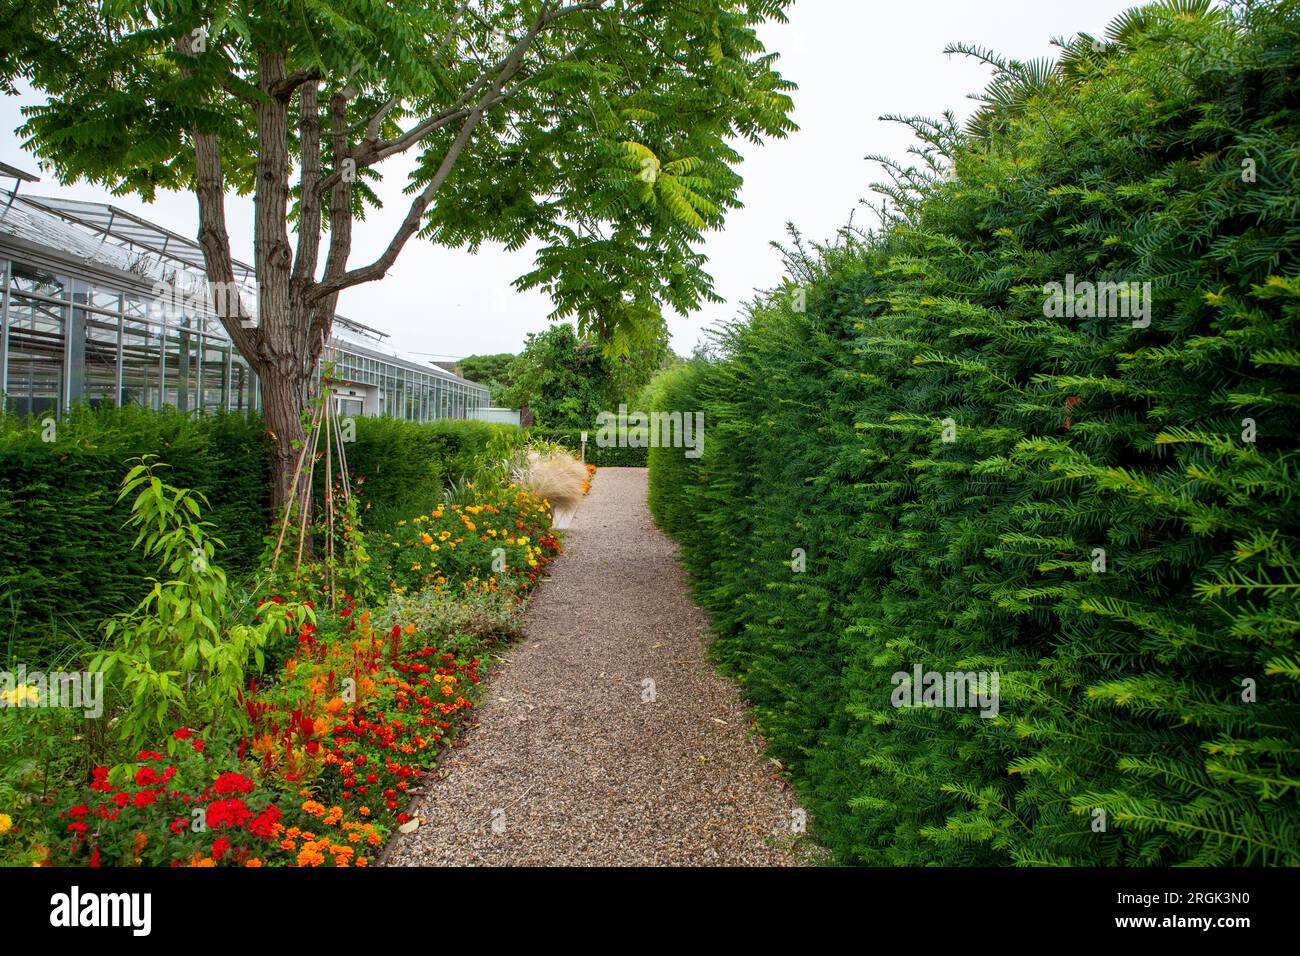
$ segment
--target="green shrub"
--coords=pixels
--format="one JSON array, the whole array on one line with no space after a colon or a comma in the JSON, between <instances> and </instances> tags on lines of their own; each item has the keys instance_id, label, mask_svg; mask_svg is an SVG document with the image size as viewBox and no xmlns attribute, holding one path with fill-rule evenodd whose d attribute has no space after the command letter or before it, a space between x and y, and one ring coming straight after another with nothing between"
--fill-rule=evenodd
<instances>
[{"instance_id":1,"label":"green shrub","mask_svg":"<svg viewBox=\"0 0 1300 956\"><path fill-rule=\"evenodd\" d=\"M302 605L267 602L250 624L237 620L225 573L217 562L220 544L212 535L212 524L203 520L204 495L166 483L167 466L147 456L132 465L121 483L118 502L131 502L128 526L136 534L135 545L159 576L140 582L141 597L137 607L110 620L105 629L107 647L91 661L90 669L105 674L124 704L114 729L128 750L137 749L176 726L203 726L209 734L246 730L247 717L241 696L252 674L262 672L265 648L274 636L304 622L315 625L314 611Z\"/></svg>"},{"instance_id":2,"label":"green shrub","mask_svg":"<svg viewBox=\"0 0 1300 956\"><path fill-rule=\"evenodd\" d=\"M1075 40L1052 75L1006 63L971 131L915 121L934 167L902 173L886 188L894 212L884 232L790 258L790 277L722 338L720 358L675 372L660 383L657 409L704 408L709 440L698 462L652 449L650 499L657 521L682 541L684 561L717 628L716 659L743 682L774 751L791 765L818 832L843 861L879 864L1300 864L1300 708L1297 704L1300 522L1295 480L1300 430L1300 236L1295 229L1300 181L1300 21L1294 1L1223 11L1189 3L1178 17L1159 5L1117 20L1104 44ZM1152 282L1152 321L1045 314L1045 286L1067 277ZM895 674L923 669L999 674L999 712L891 706Z\"/></svg>"}]
</instances>

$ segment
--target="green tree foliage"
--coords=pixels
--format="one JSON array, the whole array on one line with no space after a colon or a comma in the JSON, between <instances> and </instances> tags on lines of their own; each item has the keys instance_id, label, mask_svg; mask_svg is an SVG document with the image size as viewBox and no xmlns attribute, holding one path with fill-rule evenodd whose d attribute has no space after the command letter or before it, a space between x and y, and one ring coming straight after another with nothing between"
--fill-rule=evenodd
<instances>
[{"instance_id":1,"label":"green tree foliage","mask_svg":"<svg viewBox=\"0 0 1300 956\"><path fill-rule=\"evenodd\" d=\"M503 405L510 382L510 368L516 357L512 352L483 355L472 355L460 360L457 364L458 371L464 378L488 387L491 401L498 406Z\"/></svg>"},{"instance_id":2,"label":"green tree foliage","mask_svg":"<svg viewBox=\"0 0 1300 956\"><path fill-rule=\"evenodd\" d=\"M792 130L790 89L756 35L761 23L783 19L788 0L502 0L375 3L368 0L9 0L0 9L0 90L12 91L20 78L49 97L26 110L25 141L66 182L85 180L151 200L159 188L195 192L208 277L224 286L235 279L223 197L228 187L254 197L257 306L232 301L221 316L225 329L261 379L265 414L275 441L273 501L287 499L305 396L342 290L382 278L415 235L454 247L539 245L535 265L516 285L549 292L558 318L573 318L583 336L600 340L615 356L656 336L664 305L683 312L716 297L698 245L739 203L738 136L756 141ZM353 224L379 201L380 167L398 155L408 157L407 210L397 230L368 263L352 263Z\"/></svg>"},{"instance_id":3,"label":"green tree foliage","mask_svg":"<svg viewBox=\"0 0 1300 956\"><path fill-rule=\"evenodd\" d=\"M531 333L526 337L525 347L512 366L512 382L506 396L511 406L531 408L537 425L569 429L585 427L594 422L599 412L607 407L608 363L603 351L598 345L581 340L572 325L564 322L539 333Z\"/></svg>"},{"instance_id":4,"label":"green tree foliage","mask_svg":"<svg viewBox=\"0 0 1300 956\"><path fill-rule=\"evenodd\" d=\"M503 396L508 405L532 408L537 425L545 428L568 430L593 428L600 411L615 411L620 403L633 400L661 367L673 359L666 328L661 323L659 333L650 341L636 346L623 356L612 356L594 340L581 337L571 324L563 323L540 333L528 334L524 349L510 368L510 385Z\"/></svg>"},{"instance_id":5,"label":"green tree foliage","mask_svg":"<svg viewBox=\"0 0 1300 956\"><path fill-rule=\"evenodd\" d=\"M684 543L684 559L717 628L716 657L744 682L772 746L793 768L821 835L843 860L881 864L1300 864L1300 512L1297 508L1300 336L1300 23L1294 0L1220 9L1199 2L1157 3L1118 19L1103 39L1075 38L1055 65L1010 63L982 53L997 73L970 128L917 120L919 165L891 167L880 234L847 234L831 248L791 249L786 283L754 305L748 320L721 331L714 360L696 360L657 383L657 407L706 411L705 456L693 462L676 449L651 449L651 504L659 522ZM998 673L1000 711L892 706L893 674L924 670ZM1049 314L1044 287L1067 277L1153 283L1150 324L1124 317Z\"/></svg>"}]
</instances>

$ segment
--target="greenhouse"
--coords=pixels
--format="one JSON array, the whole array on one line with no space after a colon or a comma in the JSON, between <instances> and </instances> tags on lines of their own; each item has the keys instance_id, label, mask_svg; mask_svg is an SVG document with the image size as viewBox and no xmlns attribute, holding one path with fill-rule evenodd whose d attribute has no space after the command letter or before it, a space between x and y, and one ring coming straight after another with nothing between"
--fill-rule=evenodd
<instances>
[{"instance_id":1,"label":"greenhouse","mask_svg":"<svg viewBox=\"0 0 1300 956\"><path fill-rule=\"evenodd\" d=\"M254 410L260 407L257 377L232 345L215 312L202 306L205 275L201 250L195 242L108 204L26 194L19 186L35 178L9 166L2 171L15 187L0 191L0 385L8 411L24 415L58 414L76 404L170 406L182 411ZM385 415L413 420L475 417L477 409L489 406L488 389L435 366L405 358L387 346L385 333L338 315L328 354L335 368L332 389L341 414ZM248 301L255 301L253 267L236 262L237 275ZM163 287L192 294L158 295Z\"/></svg>"}]
</instances>

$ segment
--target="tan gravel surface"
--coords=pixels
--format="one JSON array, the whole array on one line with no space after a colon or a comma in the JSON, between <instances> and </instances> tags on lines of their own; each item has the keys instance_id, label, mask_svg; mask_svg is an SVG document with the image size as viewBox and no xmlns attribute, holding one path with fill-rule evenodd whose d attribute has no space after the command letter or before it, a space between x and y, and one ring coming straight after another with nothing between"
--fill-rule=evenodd
<instances>
[{"instance_id":1,"label":"tan gravel surface","mask_svg":"<svg viewBox=\"0 0 1300 956\"><path fill-rule=\"evenodd\" d=\"M492 669L476 719L461 745L447 752L411 811L423 821L417 831L396 837L387 858L388 865L796 865L810 858L806 838L796 837L797 805L751 730L747 709L733 683L718 674L706 657L707 617L690 599L674 544L653 526L647 509L645 469L601 468L567 535L565 551L535 592L526 615L526 636Z\"/></svg>"}]
</instances>

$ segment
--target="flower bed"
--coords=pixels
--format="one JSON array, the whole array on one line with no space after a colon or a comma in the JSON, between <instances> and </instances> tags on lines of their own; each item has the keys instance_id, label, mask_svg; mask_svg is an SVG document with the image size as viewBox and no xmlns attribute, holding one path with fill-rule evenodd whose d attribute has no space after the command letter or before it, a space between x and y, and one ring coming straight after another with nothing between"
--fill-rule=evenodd
<instances>
[{"instance_id":1,"label":"flower bed","mask_svg":"<svg viewBox=\"0 0 1300 956\"><path fill-rule=\"evenodd\" d=\"M469 503L444 506L405 522L383 544L395 557L386 563L394 598L374 613L346 595L329 611L327 590L303 580L296 587L315 599L298 606L274 595L266 603L285 605L289 641L297 643L272 679L251 682L237 705L239 720L213 732L177 727L158 750L141 750L127 763L94 766L75 791L17 805L0 818L0 862L92 866L368 866L395 827L416 825L406 811L413 792L475 705L495 644L516 635L518 612L545 565L560 552L546 502L520 488L475 491Z\"/></svg>"}]
</instances>

